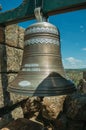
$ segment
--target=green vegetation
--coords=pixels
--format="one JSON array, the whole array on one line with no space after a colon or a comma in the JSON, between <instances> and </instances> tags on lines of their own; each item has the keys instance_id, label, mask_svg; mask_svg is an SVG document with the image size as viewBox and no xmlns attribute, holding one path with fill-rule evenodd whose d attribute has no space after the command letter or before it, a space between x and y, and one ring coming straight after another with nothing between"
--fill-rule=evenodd
<instances>
[{"instance_id":1,"label":"green vegetation","mask_svg":"<svg viewBox=\"0 0 86 130\"><path fill-rule=\"evenodd\" d=\"M83 79L83 71L86 71L86 69L67 69L65 70L67 78L72 80L75 84L77 86L79 82L80 79Z\"/></svg>"}]
</instances>

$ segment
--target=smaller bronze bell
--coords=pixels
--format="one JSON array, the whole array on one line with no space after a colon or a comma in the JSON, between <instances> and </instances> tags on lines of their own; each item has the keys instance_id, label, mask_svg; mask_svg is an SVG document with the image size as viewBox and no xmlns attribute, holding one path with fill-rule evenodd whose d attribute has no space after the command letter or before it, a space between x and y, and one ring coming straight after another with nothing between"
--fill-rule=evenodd
<instances>
[{"instance_id":1,"label":"smaller bronze bell","mask_svg":"<svg viewBox=\"0 0 86 130\"><path fill-rule=\"evenodd\" d=\"M66 94L71 93L74 91L75 91L75 87L73 83L63 77L65 75L63 67L61 58L60 45L60 39L59 32L55 26L47 22L38 22L28 27L25 32L25 43L23 59L21 69L18 75L15 80L11 83L8 89L11 92L18 93L16 94L21 94L29 96L54 96Z\"/></svg>"}]
</instances>

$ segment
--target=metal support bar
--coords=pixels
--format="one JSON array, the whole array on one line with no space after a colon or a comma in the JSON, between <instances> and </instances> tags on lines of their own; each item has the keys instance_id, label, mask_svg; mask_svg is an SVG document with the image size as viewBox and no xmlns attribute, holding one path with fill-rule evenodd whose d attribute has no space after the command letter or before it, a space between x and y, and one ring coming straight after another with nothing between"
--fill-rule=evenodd
<instances>
[{"instance_id":1,"label":"metal support bar","mask_svg":"<svg viewBox=\"0 0 86 130\"><path fill-rule=\"evenodd\" d=\"M15 103L16 104L9 105L3 106L5 107L0 108L0 117L4 116L6 114L12 113L10 112L12 111L18 107L19 107L23 104L26 103L26 102L28 99L29 98L25 99Z\"/></svg>"},{"instance_id":2,"label":"metal support bar","mask_svg":"<svg viewBox=\"0 0 86 130\"><path fill-rule=\"evenodd\" d=\"M35 18L34 13L35 4L34 0L24 0L22 4L18 7L14 9L4 12L0 13L0 24L5 24L3 25L17 23L23 21L33 19ZM44 0L43 5L43 13L49 15L49 16L51 15L63 13L76 10L82 9L86 9L86 0L54 0L52 1L48 0ZM40 7L41 5L41 0L37 0L37 7Z\"/></svg>"},{"instance_id":3,"label":"metal support bar","mask_svg":"<svg viewBox=\"0 0 86 130\"><path fill-rule=\"evenodd\" d=\"M5 27L2 27L3 32L3 36L4 35L2 39L3 39L2 42L2 49L1 47L2 51L1 56L2 54L1 61L1 70L2 72L5 71L5 73L1 73L1 78L2 88L3 96L3 100L4 106L12 104L11 103L10 94L7 90L8 84L8 79L6 71L7 73L7 60L6 47L4 44L5 42ZM12 119L12 115L10 113L6 115L3 117L5 120L11 120Z\"/></svg>"}]
</instances>

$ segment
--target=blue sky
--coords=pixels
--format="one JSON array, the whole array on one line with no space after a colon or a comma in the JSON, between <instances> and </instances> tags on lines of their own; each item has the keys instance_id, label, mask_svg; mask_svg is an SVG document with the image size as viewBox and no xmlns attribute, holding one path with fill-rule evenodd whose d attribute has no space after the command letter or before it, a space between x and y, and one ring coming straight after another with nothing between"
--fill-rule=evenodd
<instances>
[{"instance_id":1,"label":"blue sky","mask_svg":"<svg viewBox=\"0 0 86 130\"><path fill-rule=\"evenodd\" d=\"M60 31L60 35L61 39L60 38L61 43L61 47L62 59L64 67L65 68L86 68L86 9L82 10L80 10L67 13L56 15L49 17L49 22L53 24L58 27ZM20 5L21 2L22 4L22 0L13 0L9 1L5 0L0 0L0 4L2 4L3 10L0 12L3 12L7 10L9 10L16 7ZM30 20L32 21L28 21L21 23L19 23L19 25L25 28L29 26L31 24L35 22L34 20Z\"/></svg>"}]
</instances>

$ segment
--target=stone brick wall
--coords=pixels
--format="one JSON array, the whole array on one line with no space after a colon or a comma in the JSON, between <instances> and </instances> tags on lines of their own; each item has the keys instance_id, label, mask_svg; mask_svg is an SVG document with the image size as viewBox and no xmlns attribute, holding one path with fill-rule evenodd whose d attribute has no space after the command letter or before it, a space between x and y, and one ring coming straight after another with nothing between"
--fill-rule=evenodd
<instances>
[{"instance_id":1,"label":"stone brick wall","mask_svg":"<svg viewBox=\"0 0 86 130\"><path fill-rule=\"evenodd\" d=\"M11 25L7 26L4 28L5 27L0 27L0 108L6 105L8 105L13 102L17 102L17 101L21 100L22 97L18 95L16 96L15 94L11 94L7 92L7 88L10 82L12 82L15 77L16 77L21 65L23 52L24 44L24 28L22 28L15 24L16 25ZM22 115L22 112L20 108L19 111L20 114L16 114L16 111L12 112L12 113L14 117L15 118L16 118L21 115Z\"/></svg>"}]
</instances>

